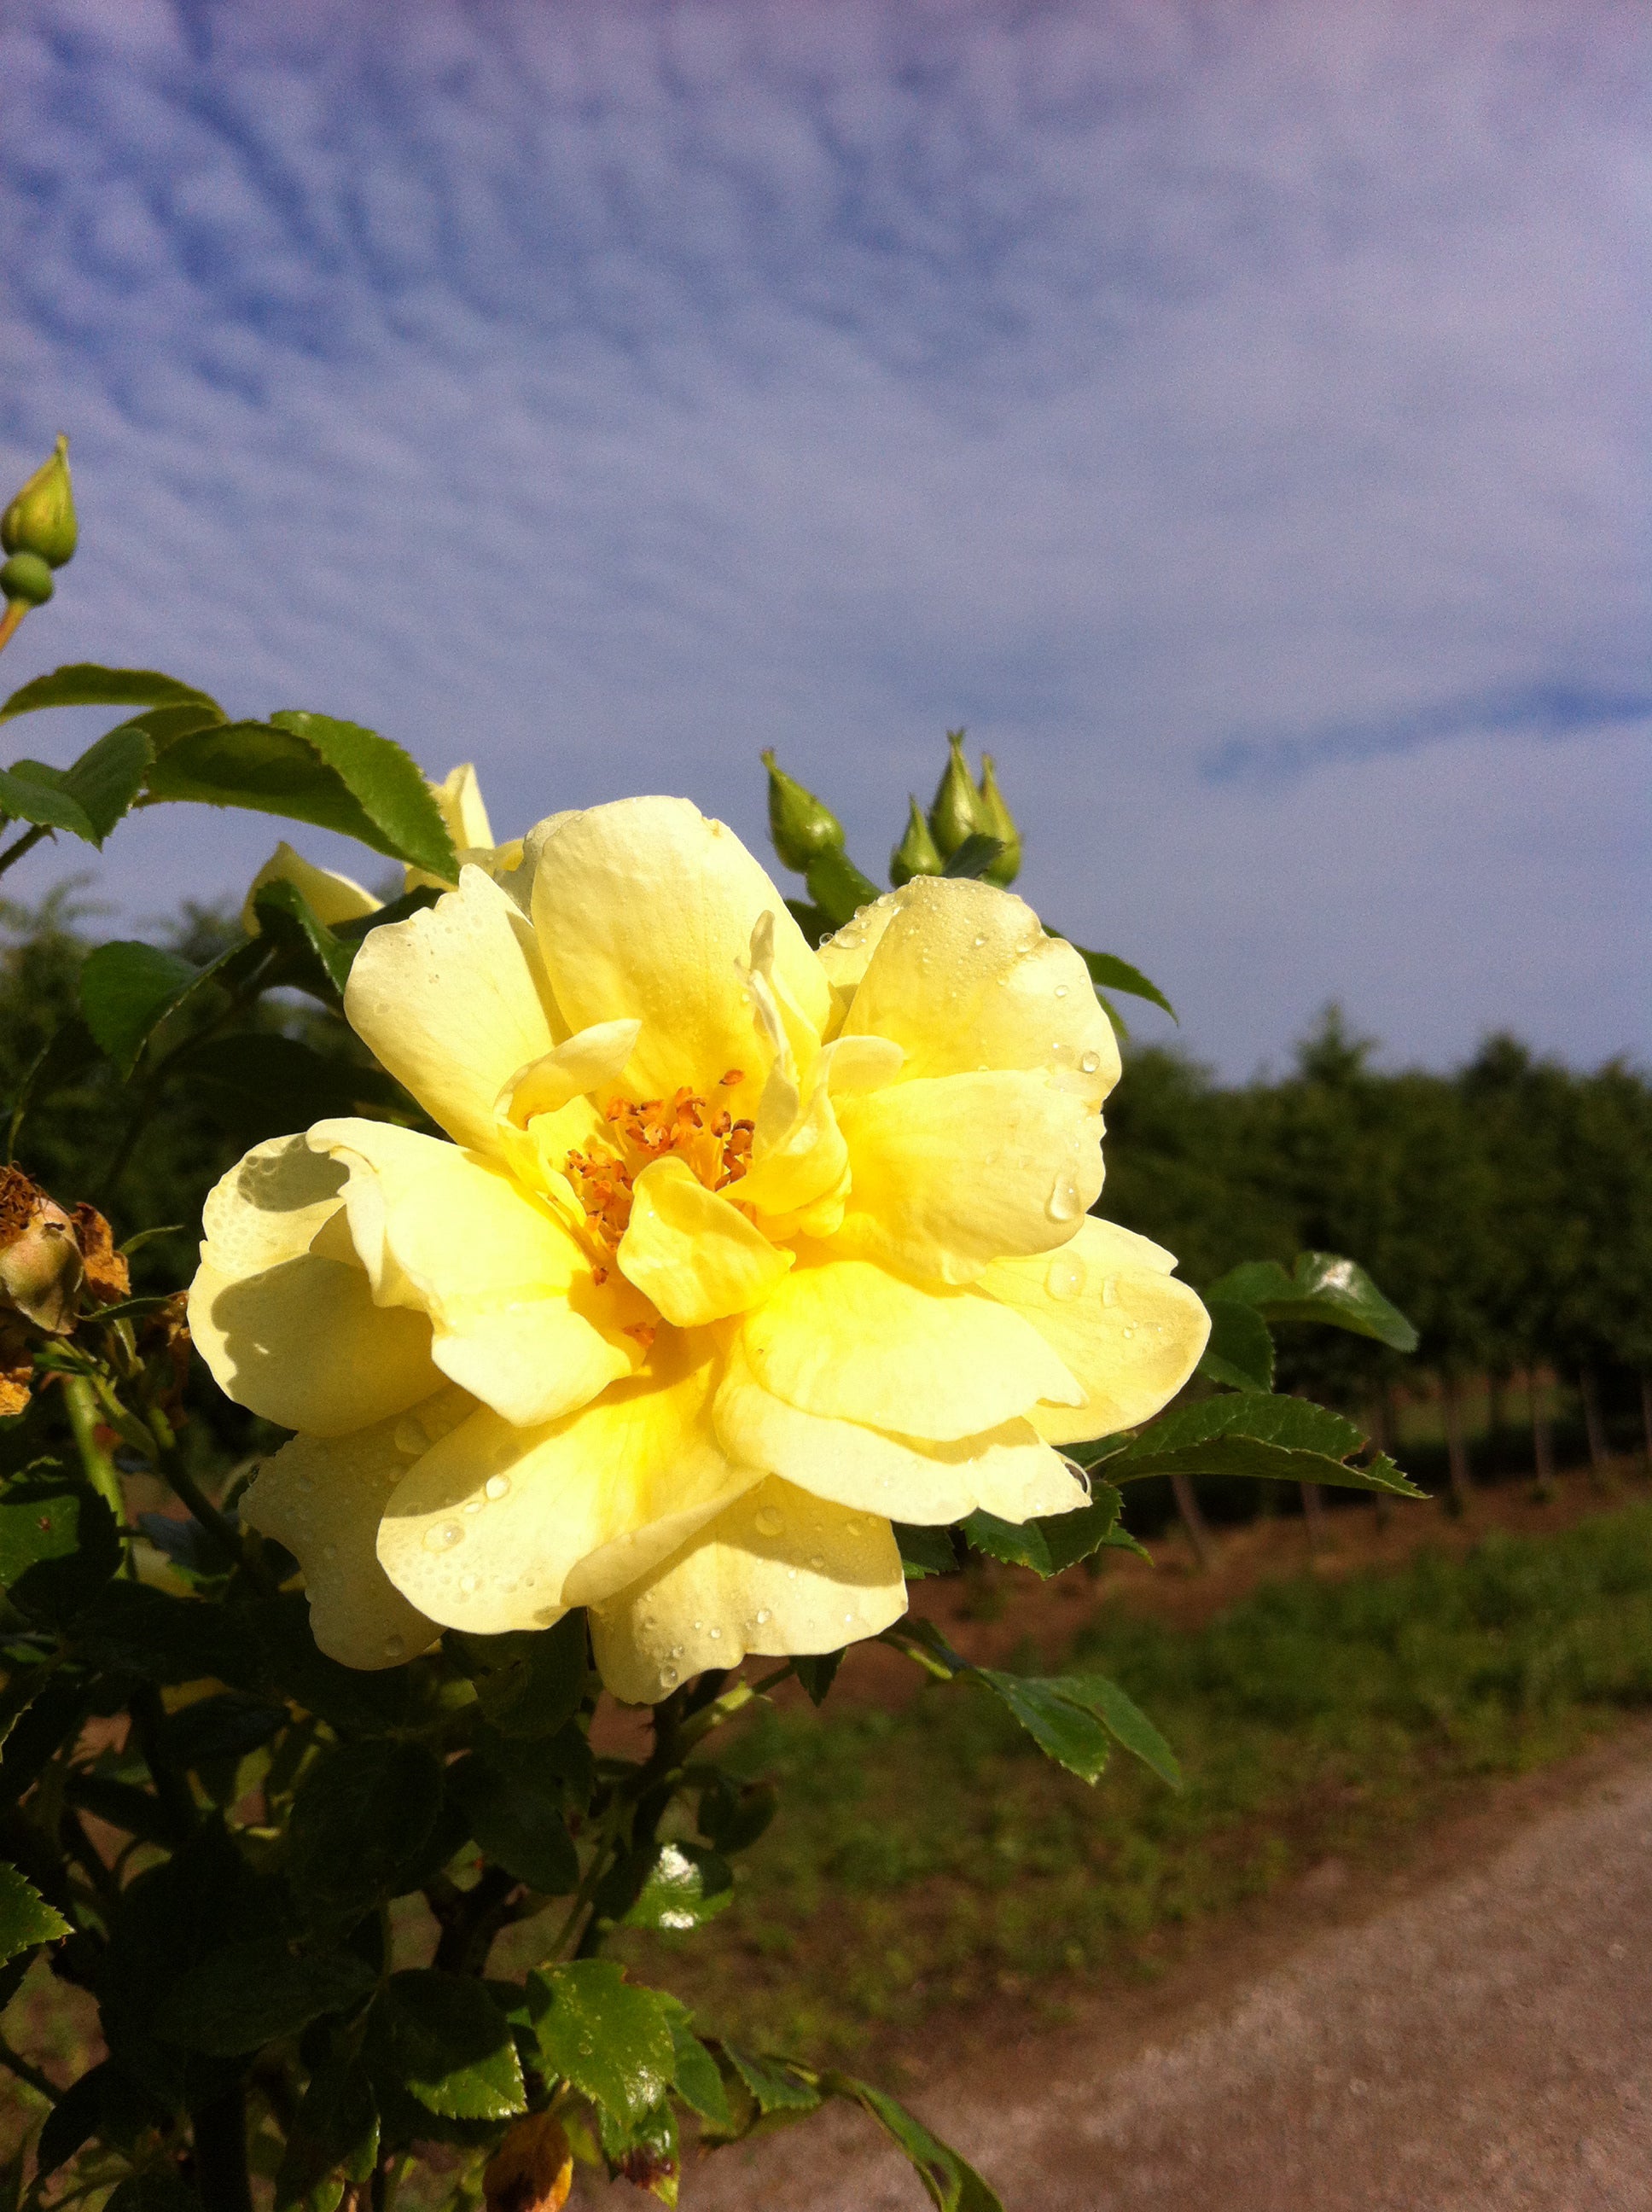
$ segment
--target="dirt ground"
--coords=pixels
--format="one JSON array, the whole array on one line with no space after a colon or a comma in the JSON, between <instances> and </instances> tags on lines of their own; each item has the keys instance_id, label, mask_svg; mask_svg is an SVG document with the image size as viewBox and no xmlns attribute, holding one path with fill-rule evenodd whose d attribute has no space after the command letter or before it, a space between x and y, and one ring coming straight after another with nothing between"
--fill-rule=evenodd
<instances>
[{"instance_id":1,"label":"dirt ground","mask_svg":"<svg viewBox=\"0 0 1652 2212\"><path fill-rule=\"evenodd\" d=\"M1569 1764L1497 1786L1419 1844L1406 1865L1376 1881L1327 1861L1288 1893L1232 1921L1193 1960L1151 1989L1113 1991L1055 2032L981 2018L931 2068L912 2062L902 2086L914 2108L989 2177L1017 2212L1646 2212L1652 2189L1652 1724L1635 1725ZM689 2167L682 2189L684 2212L898 2212L924 2203L919 2184L858 2114L844 2111ZM629 2190L594 2190L585 2201L612 2212L639 2201Z\"/></svg>"}]
</instances>

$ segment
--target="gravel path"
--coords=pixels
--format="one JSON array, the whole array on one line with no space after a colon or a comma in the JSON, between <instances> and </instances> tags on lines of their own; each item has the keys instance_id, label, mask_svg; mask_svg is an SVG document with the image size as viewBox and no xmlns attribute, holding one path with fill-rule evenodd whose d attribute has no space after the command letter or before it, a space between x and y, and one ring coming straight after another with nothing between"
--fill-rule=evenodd
<instances>
[{"instance_id":1,"label":"gravel path","mask_svg":"<svg viewBox=\"0 0 1652 2212\"><path fill-rule=\"evenodd\" d=\"M1652 2209L1652 1746L1638 1729L1618 1753L1503 1790L1400 1901L1382 1905L1332 1864L1275 1909L1265 1945L1248 1937L1158 1997L1112 2009L1061 2037L1008 2035L911 2092L910 2102L993 2181L1013 2212L1597 2212ZM722 2153L684 2175L683 2212L920 2212L926 2200L910 2172L881 2150L859 2115L834 2112L774 2138ZM630 2212L646 2201L628 2190L599 2190L588 2200L606 2212ZM1363 1920L1327 1924L1363 1906Z\"/></svg>"}]
</instances>

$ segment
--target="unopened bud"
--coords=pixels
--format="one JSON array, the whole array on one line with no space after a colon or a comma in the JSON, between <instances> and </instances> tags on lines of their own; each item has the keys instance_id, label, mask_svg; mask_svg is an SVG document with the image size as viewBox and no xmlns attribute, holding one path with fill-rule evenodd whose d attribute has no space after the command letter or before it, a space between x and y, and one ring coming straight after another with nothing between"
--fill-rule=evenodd
<instances>
[{"instance_id":1,"label":"unopened bud","mask_svg":"<svg viewBox=\"0 0 1652 2212\"><path fill-rule=\"evenodd\" d=\"M784 866L805 874L811 861L823 854L841 850L845 835L841 823L823 802L777 766L772 747L760 755L768 773L768 818L772 843Z\"/></svg>"},{"instance_id":2,"label":"unopened bud","mask_svg":"<svg viewBox=\"0 0 1652 2212\"><path fill-rule=\"evenodd\" d=\"M85 1270L70 1217L16 1167L0 1169L0 1308L9 1308L51 1334L65 1334L74 1327L75 1308Z\"/></svg>"},{"instance_id":3,"label":"unopened bud","mask_svg":"<svg viewBox=\"0 0 1652 2212\"><path fill-rule=\"evenodd\" d=\"M1019 872L1021 858L1021 836L999 787L993 756L983 755L980 793L981 826L986 834L999 841L1005 849L983 872L984 879L1007 889Z\"/></svg>"},{"instance_id":4,"label":"unopened bud","mask_svg":"<svg viewBox=\"0 0 1652 2212\"><path fill-rule=\"evenodd\" d=\"M28 606L38 606L48 601L53 594L55 587L50 567L43 558L35 553L25 551L12 555L0 568L0 593L9 604L21 603Z\"/></svg>"},{"instance_id":5,"label":"unopened bud","mask_svg":"<svg viewBox=\"0 0 1652 2212\"><path fill-rule=\"evenodd\" d=\"M909 822L901 840L891 853L890 868L891 884L899 889L917 875L941 875L944 865L917 799L911 797Z\"/></svg>"},{"instance_id":6,"label":"unopened bud","mask_svg":"<svg viewBox=\"0 0 1652 2212\"><path fill-rule=\"evenodd\" d=\"M949 861L969 836L984 830L981 797L963 758L963 729L947 732L950 755L928 816L928 826L943 862Z\"/></svg>"},{"instance_id":7,"label":"unopened bud","mask_svg":"<svg viewBox=\"0 0 1652 2212\"><path fill-rule=\"evenodd\" d=\"M0 517L0 547L8 555L33 554L53 569L71 559L77 544L77 527L68 459L68 438L59 434L53 454L24 484Z\"/></svg>"},{"instance_id":8,"label":"unopened bud","mask_svg":"<svg viewBox=\"0 0 1652 2212\"><path fill-rule=\"evenodd\" d=\"M573 2187L573 2160L567 2136L560 2124L549 2112L527 2117L513 2125L485 2168L483 2179L486 2212L561 2212Z\"/></svg>"}]
</instances>

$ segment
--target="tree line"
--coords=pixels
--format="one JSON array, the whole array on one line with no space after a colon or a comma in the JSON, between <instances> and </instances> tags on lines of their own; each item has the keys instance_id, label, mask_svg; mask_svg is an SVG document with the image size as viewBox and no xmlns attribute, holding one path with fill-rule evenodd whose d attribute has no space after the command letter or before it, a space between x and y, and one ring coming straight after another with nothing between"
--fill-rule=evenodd
<instances>
[{"instance_id":1,"label":"tree line","mask_svg":"<svg viewBox=\"0 0 1652 2212\"><path fill-rule=\"evenodd\" d=\"M1497 1034L1452 1073L1378 1069L1372 1041L1354 1036L1333 1007L1301 1043L1285 1075L1224 1087L1187 1054L1157 1048L1135 1050L1108 1107L1108 1180L1100 1210L1169 1247L1195 1287L1213 1280L1242 1255L1321 1249L1355 1255L1419 1330L1419 1352L1408 1360L1357 1339L1314 1331L1281 1346L1281 1386L1364 1410L1392 1437L1394 1391L1427 1379L1439 1390L1452 1482L1460 1492L1471 1479L1462 1399L1469 1378L1488 1378L1495 1425L1516 1385L1527 1400L1535 1473L1546 1482L1553 1472L1550 1377L1575 1387L1591 1461L1603 1467L1613 1442L1652 1441L1652 1080L1621 1059L1581 1073Z\"/></svg>"}]
</instances>

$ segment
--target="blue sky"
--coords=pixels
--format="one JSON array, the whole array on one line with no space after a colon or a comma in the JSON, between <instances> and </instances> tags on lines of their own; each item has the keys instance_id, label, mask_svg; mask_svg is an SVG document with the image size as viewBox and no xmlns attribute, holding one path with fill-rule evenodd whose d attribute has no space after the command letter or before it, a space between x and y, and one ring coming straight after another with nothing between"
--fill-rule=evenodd
<instances>
[{"instance_id":1,"label":"blue sky","mask_svg":"<svg viewBox=\"0 0 1652 2212\"><path fill-rule=\"evenodd\" d=\"M83 550L6 656L6 685L76 657L166 666L250 713L301 705L362 720L404 740L433 771L475 757L501 833L553 809L647 787L683 791L761 841L762 744L829 794L875 869L914 788L932 787L950 723L993 750L1031 848L1023 886L1058 927L1145 965L1181 1006L1185 1042L1234 1076L1273 1062L1332 995L1398 1060L1449 1062L1498 1025L1581 1061L1652 1048L1652 665L1646 556L1649 26L1612 0L1304 0L1304 5L851 0L720 4L37 0L0 26L9 126L0 143L0 480L21 479L62 427L73 434ZM276 834L255 818L177 809L123 828L103 874L130 927L191 889L235 895ZM62 759L97 727L65 716L33 725L18 748ZM39 890L70 865L58 849L11 879Z\"/></svg>"}]
</instances>

